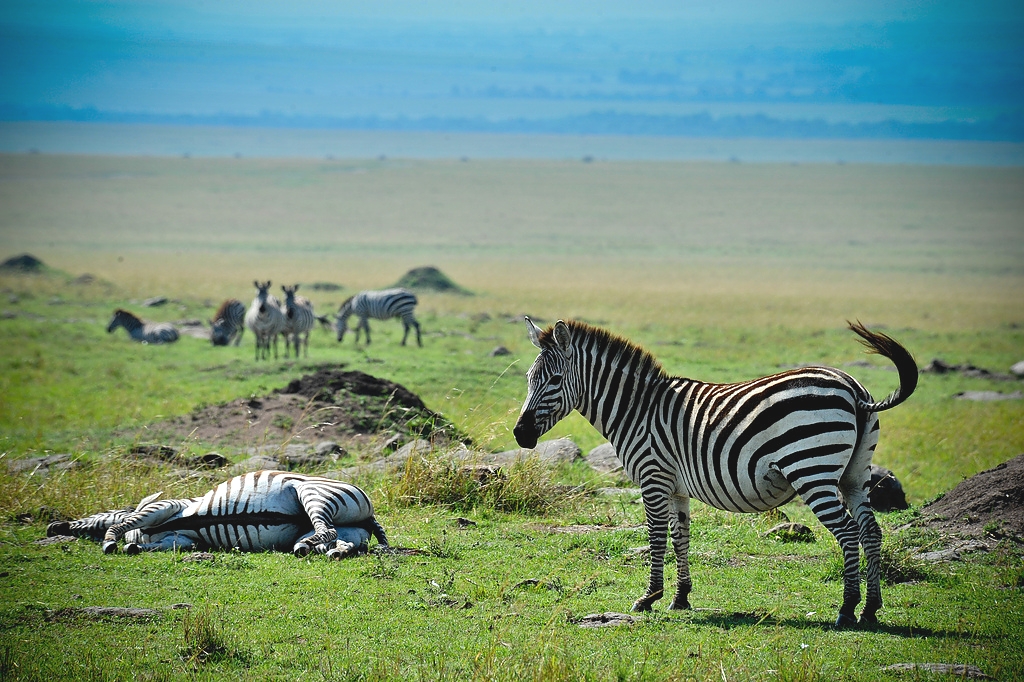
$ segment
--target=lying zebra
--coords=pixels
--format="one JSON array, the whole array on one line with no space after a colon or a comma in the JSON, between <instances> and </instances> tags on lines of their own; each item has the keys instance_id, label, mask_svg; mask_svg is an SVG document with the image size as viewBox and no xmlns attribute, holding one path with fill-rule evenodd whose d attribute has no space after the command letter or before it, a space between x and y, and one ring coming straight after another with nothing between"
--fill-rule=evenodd
<instances>
[{"instance_id":1,"label":"lying zebra","mask_svg":"<svg viewBox=\"0 0 1024 682\"><path fill-rule=\"evenodd\" d=\"M146 551L219 549L248 551L290 551L299 558L313 552L337 559L364 552L372 534L383 547L388 545L384 530L375 519L371 501L359 487L336 480L287 472L263 470L232 478L201 496L189 499L159 500L159 492L145 498L134 508L102 512L79 520L54 522L47 529L47 536L68 535L101 540L104 553L116 553L118 540L125 538L124 552L131 555Z\"/></svg>"},{"instance_id":2,"label":"lying zebra","mask_svg":"<svg viewBox=\"0 0 1024 682\"><path fill-rule=\"evenodd\" d=\"M146 323L132 313L123 309L117 309L107 328L109 334L119 327L124 327L132 339L139 342L153 344L171 343L178 340L179 334L175 327L169 323Z\"/></svg>"}]
</instances>

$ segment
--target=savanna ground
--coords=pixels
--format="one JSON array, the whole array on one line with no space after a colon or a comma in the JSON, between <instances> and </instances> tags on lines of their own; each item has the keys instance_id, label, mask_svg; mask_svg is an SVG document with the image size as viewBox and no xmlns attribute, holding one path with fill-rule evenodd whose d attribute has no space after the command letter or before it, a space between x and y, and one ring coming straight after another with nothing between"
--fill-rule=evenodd
<instances>
[{"instance_id":1,"label":"savanna ground","mask_svg":"<svg viewBox=\"0 0 1024 682\"><path fill-rule=\"evenodd\" d=\"M549 321L572 317L609 327L651 348L669 372L715 381L739 380L810 362L843 366L881 397L897 383L882 361L864 356L844 321L857 318L898 338L925 364L933 357L1002 372L1024 357L1024 172L1020 169L602 162L292 161L0 156L0 258L30 251L54 270L38 275L1 276L0 452L7 458L70 452L86 466L41 478L0 471L0 675L16 679L239 678L294 679L892 679L881 667L902 662L972 663L999 679L1024 678L1024 566L1019 545L1009 538L960 562L927 566L911 556L945 542L936 532L910 526L922 506L963 479L1024 452L1023 401L970 402L952 397L970 389L1013 393L1021 385L959 374L925 375L911 401L886 414L876 460L898 475L914 508L880 517L887 533L883 626L876 630L831 630L841 592L836 544L800 504L786 505L785 514L814 528L816 543L780 543L762 536L780 517L732 515L696 504L693 528L694 612L670 613L662 607L632 626L583 630L576 624L585 614L626 610L645 586L643 511L633 496L594 496L589 491L610 484L578 464L548 474L529 464L516 473L522 505L483 495L455 496L442 458L396 475L355 480L369 491L393 543L408 550L336 563L281 555L220 554L197 564L180 555L106 556L90 543L38 546L48 515L76 516L135 502L148 492L195 495L225 473L183 479L169 469L120 457L157 422L213 404L270 392L322 363L336 363L401 383L489 450L507 449L533 352L517 314ZM373 322L374 342L368 349L315 330L308 359L254 363L251 334L240 348L216 348L188 336L170 347L141 346L103 329L116 306L155 320L206 319L225 296L251 301L253 279L297 283L325 315L358 289L390 285L412 266L437 265L474 296L420 294L424 348L399 347L400 324ZM72 609L88 606L150 607L158 613L142 621L87 617ZM602 440L584 420L572 416L550 434L571 436L585 452ZM212 445L189 439L176 445L202 454ZM143 298L169 296L166 307L143 308ZM340 283L341 291L313 289L317 282ZM570 526L600 527L589 532L556 532ZM232 460L246 456L217 445ZM490 357L499 344L512 355Z\"/></svg>"}]
</instances>

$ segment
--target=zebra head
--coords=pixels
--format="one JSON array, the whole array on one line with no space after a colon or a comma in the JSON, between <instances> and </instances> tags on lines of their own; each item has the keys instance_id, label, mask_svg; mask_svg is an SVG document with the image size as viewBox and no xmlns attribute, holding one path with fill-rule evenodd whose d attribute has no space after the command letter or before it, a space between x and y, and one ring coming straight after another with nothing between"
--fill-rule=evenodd
<instances>
[{"instance_id":1,"label":"zebra head","mask_svg":"<svg viewBox=\"0 0 1024 682\"><path fill-rule=\"evenodd\" d=\"M295 294L300 285L297 284L292 287L288 287L282 284L282 290L285 295L285 314L288 319L294 319Z\"/></svg>"},{"instance_id":2,"label":"zebra head","mask_svg":"<svg viewBox=\"0 0 1024 682\"><path fill-rule=\"evenodd\" d=\"M523 448L534 448L540 436L548 431L559 421L569 414L576 405L579 391L578 382L573 380L571 361L575 352L569 327L561 320L544 333L526 316L526 323L530 340L541 352L527 373L528 392L513 432L517 442Z\"/></svg>"},{"instance_id":3,"label":"zebra head","mask_svg":"<svg viewBox=\"0 0 1024 682\"><path fill-rule=\"evenodd\" d=\"M223 318L219 318L216 320L211 320L211 341L214 346L226 346L229 341L229 337L227 329L227 324Z\"/></svg>"},{"instance_id":4,"label":"zebra head","mask_svg":"<svg viewBox=\"0 0 1024 682\"><path fill-rule=\"evenodd\" d=\"M337 334L337 341L341 342L347 329L347 319L351 316L353 309L353 301L355 297L353 296L345 300L341 305L336 315L335 322L335 327Z\"/></svg>"},{"instance_id":5,"label":"zebra head","mask_svg":"<svg viewBox=\"0 0 1024 682\"><path fill-rule=\"evenodd\" d=\"M141 321L133 314L123 309L117 309L114 314L107 328L108 333L112 333L116 329L122 326L130 330L134 326L141 325Z\"/></svg>"},{"instance_id":6,"label":"zebra head","mask_svg":"<svg viewBox=\"0 0 1024 682\"><path fill-rule=\"evenodd\" d=\"M254 281L254 285L257 290L257 299L259 302L259 311L261 314L266 312L266 308L267 300L269 295L268 292L272 283L269 279L265 284L262 284L258 281Z\"/></svg>"}]
</instances>

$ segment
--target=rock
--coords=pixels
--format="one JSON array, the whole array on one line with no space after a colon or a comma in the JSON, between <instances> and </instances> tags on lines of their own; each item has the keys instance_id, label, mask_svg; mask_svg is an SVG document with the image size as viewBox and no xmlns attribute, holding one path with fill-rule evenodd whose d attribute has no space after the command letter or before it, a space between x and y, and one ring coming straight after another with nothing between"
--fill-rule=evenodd
<instances>
[{"instance_id":1,"label":"rock","mask_svg":"<svg viewBox=\"0 0 1024 682\"><path fill-rule=\"evenodd\" d=\"M1024 378L1024 360L1016 363L1010 367L1009 372L1014 376L1018 378Z\"/></svg>"},{"instance_id":2,"label":"rock","mask_svg":"<svg viewBox=\"0 0 1024 682\"><path fill-rule=\"evenodd\" d=\"M143 306L148 307L157 307L162 306L168 303L168 298L164 296L155 296L147 299L143 301Z\"/></svg>"},{"instance_id":3,"label":"rock","mask_svg":"<svg viewBox=\"0 0 1024 682\"><path fill-rule=\"evenodd\" d=\"M884 512L907 509L908 507L902 485L891 471L876 464L872 464L870 477L869 500L872 507L875 511Z\"/></svg>"},{"instance_id":4,"label":"rock","mask_svg":"<svg viewBox=\"0 0 1024 682\"><path fill-rule=\"evenodd\" d=\"M614 447L609 443L604 443L593 448L587 455L585 459L592 469L603 474L618 474L622 479L626 478L622 465L618 459Z\"/></svg>"},{"instance_id":5,"label":"rock","mask_svg":"<svg viewBox=\"0 0 1024 682\"><path fill-rule=\"evenodd\" d=\"M201 562L210 561L211 562L215 560L215 555L209 552L194 552L182 558L182 562L193 562L197 563Z\"/></svg>"},{"instance_id":6,"label":"rock","mask_svg":"<svg viewBox=\"0 0 1024 682\"><path fill-rule=\"evenodd\" d=\"M324 476L341 480L349 480L356 476L384 473L404 467L411 457L428 455L432 450L431 442L421 439L416 439L400 448L392 454L374 461L356 465L337 470L328 471Z\"/></svg>"},{"instance_id":7,"label":"rock","mask_svg":"<svg viewBox=\"0 0 1024 682\"><path fill-rule=\"evenodd\" d=\"M449 293L470 294L471 292L456 284L436 267L426 266L411 269L397 281L394 286L402 288Z\"/></svg>"},{"instance_id":8,"label":"rock","mask_svg":"<svg viewBox=\"0 0 1024 682\"><path fill-rule=\"evenodd\" d=\"M340 457L344 456L348 453L339 444L333 441L320 441L314 446L314 451L317 456L327 458L332 458L336 461Z\"/></svg>"},{"instance_id":9,"label":"rock","mask_svg":"<svg viewBox=\"0 0 1024 682\"><path fill-rule=\"evenodd\" d=\"M605 487L595 489L595 494L609 496L635 496L639 497L642 493L640 488L627 488Z\"/></svg>"},{"instance_id":10,"label":"rock","mask_svg":"<svg viewBox=\"0 0 1024 682\"><path fill-rule=\"evenodd\" d=\"M247 459L233 465L230 470L233 475L237 475L262 470L276 470L281 468L281 466L276 458L272 458L264 455L253 455Z\"/></svg>"},{"instance_id":11,"label":"rock","mask_svg":"<svg viewBox=\"0 0 1024 682\"><path fill-rule=\"evenodd\" d=\"M72 458L71 454L56 454L47 456L6 460L9 471L17 473L27 472L31 475L46 476L52 471L63 471L77 468L81 466L80 462Z\"/></svg>"},{"instance_id":12,"label":"rock","mask_svg":"<svg viewBox=\"0 0 1024 682\"><path fill-rule=\"evenodd\" d=\"M963 679L996 679L982 672L977 666L963 664L929 663L899 663L880 668L884 672L908 672L915 673L915 680L921 672L950 675Z\"/></svg>"},{"instance_id":13,"label":"rock","mask_svg":"<svg viewBox=\"0 0 1024 682\"><path fill-rule=\"evenodd\" d=\"M943 374L959 370L957 366L950 365L939 358L934 358L920 370L923 373L928 373Z\"/></svg>"},{"instance_id":14,"label":"rock","mask_svg":"<svg viewBox=\"0 0 1024 682\"><path fill-rule=\"evenodd\" d=\"M585 628L614 627L625 625L632 625L639 621L639 617L634 616L627 614L611 612L592 614L582 617L578 622L578 627Z\"/></svg>"},{"instance_id":15,"label":"rock","mask_svg":"<svg viewBox=\"0 0 1024 682\"><path fill-rule=\"evenodd\" d=\"M954 398L962 400L989 402L990 401L1015 400L1024 398L1024 394L1020 391L1016 391L1012 393L1003 393L995 391L964 391L954 395Z\"/></svg>"},{"instance_id":16,"label":"rock","mask_svg":"<svg viewBox=\"0 0 1024 682\"><path fill-rule=\"evenodd\" d=\"M139 458L146 459L152 459L160 461L169 462L174 461L178 455L178 450L172 446L159 444L142 444L131 447L129 453Z\"/></svg>"},{"instance_id":17,"label":"rock","mask_svg":"<svg viewBox=\"0 0 1024 682\"><path fill-rule=\"evenodd\" d=\"M226 466L228 462L227 458L220 454L215 452L211 452L204 455L193 457L188 459L188 465L193 468L202 469L214 469Z\"/></svg>"},{"instance_id":18,"label":"rock","mask_svg":"<svg viewBox=\"0 0 1024 682\"><path fill-rule=\"evenodd\" d=\"M527 459L535 453L542 463L553 466L565 463L571 463L581 457L581 450L573 441L567 438L560 438L538 443L532 451L527 449L515 449L493 454L494 462L503 465L510 464L519 459Z\"/></svg>"},{"instance_id":19,"label":"rock","mask_svg":"<svg viewBox=\"0 0 1024 682\"><path fill-rule=\"evenodd\" d=\"M804 524L789 522L778 524L765 533L765 537L773 537L783 542L814 542L815 538L812 530Z\"/></svg>"},{"instance_id":20,"label":"rock","mask_svg":"<svg viewBox=\"0 0 1024 682\"><path fill-rule=\"evenodd\" d=\"M78 537L67 535L55 535L53 536L39 539L33 543L37 545L44 546L54 544L63 544L77 541Z\"/></svg>"},{"instance_id":21,"label":"rock","mask_svg":"<svg viewBox=\"0 0 1024 682\"><path fill-rule=\"evenodd\" d=\"M490 357L494 357L511 355L511 351L506 347L502 345L499 345L492 350L489 354Z\"/></svg>"}]
</instances>

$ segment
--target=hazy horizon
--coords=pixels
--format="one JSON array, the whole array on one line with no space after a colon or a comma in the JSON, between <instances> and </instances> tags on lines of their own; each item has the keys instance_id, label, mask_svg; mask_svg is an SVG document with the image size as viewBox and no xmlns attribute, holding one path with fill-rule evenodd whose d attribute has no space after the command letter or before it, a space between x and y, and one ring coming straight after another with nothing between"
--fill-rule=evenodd
<instances>
[{"instance_id":1,"label":"hazy horizon","mask_svg":"<svg viewBox=\"0 0 1024 682\"><path fill-rule=\"evenodd\" d=\"M276 2L93 2L77 0L2 3L0 69L6 88L0 98L0 121L79 121L244 127L542 134L845 139L937 139L1024 142L1024 9L1013 3L813 2L646 3L576 2L559 3L411 2L307 2L298 6Z\"/></svg>"}]
</instances>

